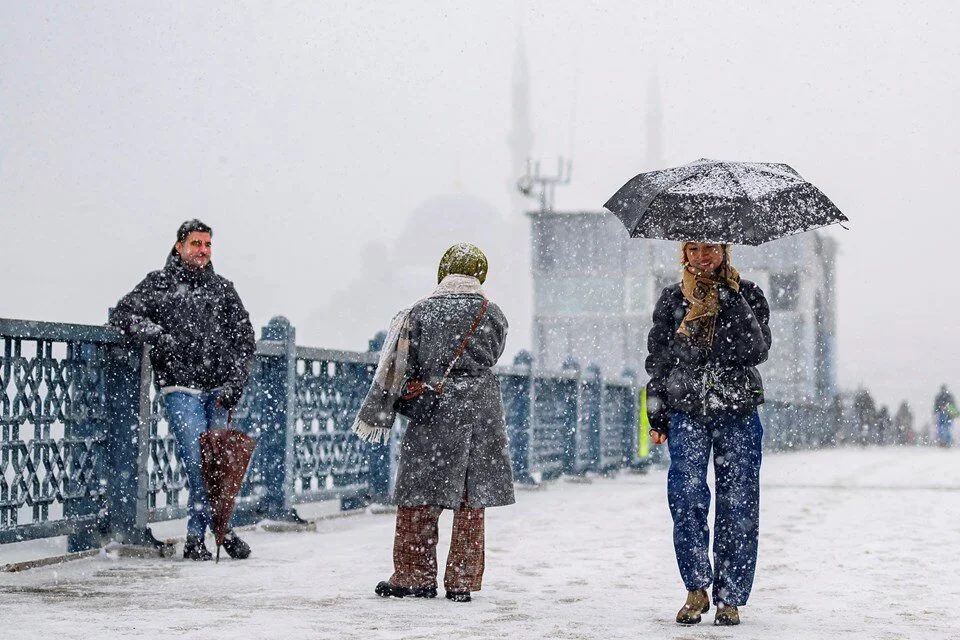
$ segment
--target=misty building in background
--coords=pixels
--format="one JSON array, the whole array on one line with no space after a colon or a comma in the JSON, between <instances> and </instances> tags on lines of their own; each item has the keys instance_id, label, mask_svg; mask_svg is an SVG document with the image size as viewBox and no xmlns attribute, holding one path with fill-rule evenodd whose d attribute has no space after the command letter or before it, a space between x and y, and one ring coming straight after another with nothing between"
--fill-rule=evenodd
<instances>
[{"instance_id":1,"label":"misty building in background","mask_svg":"<svg viewBox=\"0 0 960 640\"><path fill-rule=\"evenodd\" d=\"M532 272L534 287L533 354L539 366L557 370L571 356L582 366L597 364L605 376L619 375L631 369L645 381L646 338L652 323L652 312L662 289L680 280L679 243L629 238L618 218L606 212L528 212L532 234ZM760 366L767 400L797 406L824 406L836 394L835 361L835 241L813 231L754 247L733 247L733 262L744 278L757 282L765 293L771 309L770 327L774 341L768 362Z\"/></svg>"}]
</instances>

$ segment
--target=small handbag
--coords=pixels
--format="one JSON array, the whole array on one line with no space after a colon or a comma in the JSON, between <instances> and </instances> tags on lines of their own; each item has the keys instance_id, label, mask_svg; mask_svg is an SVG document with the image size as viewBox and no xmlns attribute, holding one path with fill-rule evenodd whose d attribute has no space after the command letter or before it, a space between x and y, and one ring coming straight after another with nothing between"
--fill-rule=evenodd
<instances>
[{"instance_id":1,"label":"small handbag","mask_svg":"<svg viewBox=\"0 0 960 640\"><path fill-rule=\"evenodd\" d=\"M395 408L398 413L415 422L425 422L432 414L436 408L443 390L445 381L452 371L454 366L468 345L471 338L483 319L489 302L485 299L474 322L439 382L432 386L421 380L414 378L408 378L403 384L400 396L395 403Z\"/></svg>"}]
</instances>

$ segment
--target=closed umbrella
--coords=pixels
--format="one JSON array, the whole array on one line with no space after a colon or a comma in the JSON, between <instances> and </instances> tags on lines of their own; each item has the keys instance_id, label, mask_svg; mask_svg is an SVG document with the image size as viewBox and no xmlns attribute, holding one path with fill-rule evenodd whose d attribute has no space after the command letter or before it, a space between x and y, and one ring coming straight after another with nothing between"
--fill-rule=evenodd
<instances>
[{"instance_id":1,"label":"closed umbrella","mask_svg":"<svg viewBox=\"0 0 960 640\"><path fill-rule=\"evenodd\" d=\"M220 548L229 529L229 524L240 489L256 444L255 440L246 434L234 429L215 429L203 433L200 438L202 471L208 496L208 500L211 513L211 527L216 539L218 562Z\"/></svg>"}]
</instances>

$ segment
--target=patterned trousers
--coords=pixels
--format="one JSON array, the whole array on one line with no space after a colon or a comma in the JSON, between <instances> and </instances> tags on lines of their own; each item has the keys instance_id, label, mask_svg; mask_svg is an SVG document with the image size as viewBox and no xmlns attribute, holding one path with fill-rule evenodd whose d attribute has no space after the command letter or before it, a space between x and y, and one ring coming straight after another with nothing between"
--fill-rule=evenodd
<instances>
[{"instance_id":1,"label":"patterned trousers","mask_svg":"<svg viewBox=\"0 0 960 640\"><path fill-rule=\"evenodd\" d=\"M436 585L438 570L436 550L438 539L438 521L443 508L433 506L417 506L413 507L398 507L393 553L395 570L390 582L398 586L411 587L431 587ZM484 509L464 506L454 512L452 537L445 570L444 587L448 592L480 591L484 565Z\"/></svg>"}]
</instances>

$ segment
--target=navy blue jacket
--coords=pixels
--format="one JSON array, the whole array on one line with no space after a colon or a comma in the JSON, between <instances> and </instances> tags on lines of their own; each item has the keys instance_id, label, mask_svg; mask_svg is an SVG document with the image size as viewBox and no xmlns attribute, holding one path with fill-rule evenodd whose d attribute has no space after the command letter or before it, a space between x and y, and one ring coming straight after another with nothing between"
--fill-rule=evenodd
<instances>
[{"instance_id":1,"label":"navy blue jacket","mask_svg":"<svg viewBox=\"0 0 960 640\"><path fill-rule=\"evenodd\" d=\"M653 325L648 336L648 356L644 364L650 380L647 386L648 413L652 429L667 435L670 413L677 411L695 415L711 415L720 410L748 414L764 401L762 381L756 366L766 361L771 343L768 305L761 288L749 280L741 280L740 293L720 284L718 315L712 349L699 346L676 332L690 307L678 283L664 289L655 307Z\"/></svg>"}]
</instances>

